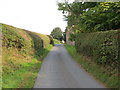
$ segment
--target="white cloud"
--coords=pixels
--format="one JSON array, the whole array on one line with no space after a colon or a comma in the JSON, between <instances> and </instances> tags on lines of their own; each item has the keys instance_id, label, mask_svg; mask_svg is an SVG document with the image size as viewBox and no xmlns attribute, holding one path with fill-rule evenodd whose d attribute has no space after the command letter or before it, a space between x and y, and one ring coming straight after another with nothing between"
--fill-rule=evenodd
<instances>
[{"instance_id":1,"label":"white cloud","mask_svg":"<svg viewBox=\"0 0 120 90\"><path fill-rule=\"evenodd\" d=\"M22 28L36 32L42 33L45 34L50 34L51 30L56 27L60 27L64 32L64 30L66 26L66 22L64 21L63 20L64 16L63 18L62 12L58 11L57 9L56 0L0 0L0 12L1 10L0 17L0 22L3 23L15 26L21 28Z\"/></svg>"}]
</instances>

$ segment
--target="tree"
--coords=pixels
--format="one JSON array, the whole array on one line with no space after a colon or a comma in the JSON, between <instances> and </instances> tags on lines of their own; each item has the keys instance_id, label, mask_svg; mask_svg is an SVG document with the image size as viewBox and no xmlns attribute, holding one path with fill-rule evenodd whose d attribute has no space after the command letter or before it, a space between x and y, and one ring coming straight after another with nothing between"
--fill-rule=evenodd
<instances>
[{"instance_id":1,"label":"tree","mask_svg":"<svg viewBox=\"0 0 120 90\"><path fill-rule=\"evenodd\" d=\"M60 3L58 3L58 10L61 10L62 11L64 16L65 16L65 20L67 21L69 27L70 27L74 26L75 27L71 29L74 31L79 30L81 32L89 32L104 31L114 29L112 30L119 29L120 27L120 18L119 20L120 14L119 15L120 11L120 2L82 2L78 0L76 0L72 3L69 3L65 1L66 2Z\"/></svg>"},{"instance_id":2,"label":"tree","mask_svg":"<svg viewBox=\"0 0 120 90\"><path fill-rule=\"evenodd\" d=\"M58 2L58 10L62 11L64 18L65 16L64 20L67 21L68 26L67 27L71 28L71 29L73 33L71 35L70 33L70 38L68 38L72 41L74 41L76 37L77 34L80 33L91 32L104 31L120 29L120 13L119 15L120 11L120 2L81 2L81 0L74 0L74 2L72 3L70 3L66 0L64 1L66 2Z\"/></svg>"},{"instance_id":3,"label":"tree","mask_svg":"<svg viewBox=\"0 0 120 90\"><path fill-rule=\"evenodd\" d=\"M51 36L55 39L62 41L63 39L63 33L61 29L62 28L56 27L56 29L55 27L51 33Z\"/></svg>"}]
</instances>

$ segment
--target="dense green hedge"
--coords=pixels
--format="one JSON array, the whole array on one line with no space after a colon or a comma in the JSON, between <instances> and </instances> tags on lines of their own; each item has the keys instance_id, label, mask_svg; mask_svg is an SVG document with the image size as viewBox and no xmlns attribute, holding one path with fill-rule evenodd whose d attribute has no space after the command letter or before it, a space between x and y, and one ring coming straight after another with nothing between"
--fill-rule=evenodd
<instances>
[{"instance_id":1,"label":"dense green hedge","mask_svg":"<svg viewBox=\"0 0 120 90\"><path fill-rule=\"evenodd\" d=\"M3 24L2 25L3 42L3 45L2 43L3 47L10 48L16 48L21 51L28 52L30 51L27 51L31 49L30 48L32 45L31 40L25 40L25 38L24 38L19 34L18 29L12 26L7 25ZM20 28L19 30L21 30Z\"/></svg>"},{"instance_id":2,"label":"dense green hedge","mask_svg":"<svg viewBox=\"0 0 120 90\"><path fill-rule=\"evenodd\" d=\"M54 45L54 41L52 36L50 35L47 36L50 38L50 44Z\"/></svg>"},{"instance_id":3,"label":"dense green hedge","mask_svg":"<svg viewBox=\"0 0 120 90\"><path fill-rule=\"evenodd\" d=\"M31 49L34 49L36 51L41 50L39 49L46 48L48 45L49 47L50 42L50 38L46 35L41 34L33 32L32 32L25 30L13 27L14 26L5 25L7 24L2 24L2 28L3 40L3 47L10 48L15 48L26 53L31 51Z\"/></svg>"},{"instance_id":4,"label":"dense green hedge","mask_svg":"<svg viewBox=\"0 0 120 90\"><path fill-rule=\"evenodd\" d=\"M41 34L33 32L18 28L8 25L4 24L0 24L0 28L2 28L2 37L3 35L2 42L2 65L3 63L2 70L2 74L3 78L2 87L5 88L32 88L36 79L37 75L38 72L42 63L42 61L47 55L50 50L51 50L52 46L51 44L50 46L50 38L46 35Z\"/></svg>"},{"instance_id":5,"label":"dense green hedge","mask_svg":"<svg viewBox=\"0 0 120 90\"><path fill-rule=\"evenodd\" d=\"M37 51L43 48L44 44L43 46L43 40L36 34L32 32L28 31L26 31L28 35L29 34L32 40L31 42L32 44L32 48L36 49L34 50Z\"/></svg>"},{"instance_id":6,"label":"dense green hedge","mask_svg":"<svg viewBox=\"0 0 120 90\"><path fill-rule=\"evenodd\" d=\"M43 44L44 48L48 47L48 46L50 43L50 38L46 35L42 34L38 34L39 37L43 40Z\"/></svg>"},{"instance_id":7,"label":"dense green hedge","mask_svg":"<svg viewBox=\"0 0 120 90\"><path fill-rule=\"evenodd\" d=\"M118 30L112 30L110 31L99 32L91 33L79 33L76 38L76 42L75 44L77 52L89 57L91 57L93 61L101 65L106 66L112 67L112 69L117 68L119 58L118 60Z\"/></svg>"}]
</instances>

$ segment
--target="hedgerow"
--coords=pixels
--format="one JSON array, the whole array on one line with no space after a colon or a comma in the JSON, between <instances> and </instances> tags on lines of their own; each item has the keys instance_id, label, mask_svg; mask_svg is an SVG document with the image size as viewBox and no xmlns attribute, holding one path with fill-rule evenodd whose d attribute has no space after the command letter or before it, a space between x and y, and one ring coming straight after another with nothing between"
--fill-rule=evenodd
<instances>
[{"instance_id":1,"label":"hedgerow","mask_svg":"<svg viewBox=\"0 0 120 90\"><path fill-rule=\"evenodd\" d=\"M22 64L17 62L19 62L19 59L23 58L24 56L24 60L20 62L25 62L26 58L30 56L31 56L31 58L37 57L35 58L39 59L45 52L45 48L50 45L50 38L46 35L41 34L29 31L22 29L17 28L9 25L3 24L1 24L2 28L2 34L3 38L2 42L3 54L3 62L5 62L8 64L4 65L3 63L3 73L9 73L12 71L10 70L16 69L13 71L15 71L21 68L20 64ZM7 56L8 52L11 52L11 54ZM16 52L16 55L13 55L14 51ZM17 57L19 56L19 58L18 59L14 59L17 58ZM18 64L12 64L15 63L16 63ZM30 61L29 58L28 61ZM4 53L7 52L6 54ZM12 60L11 58L12 55ZM12 61L13 63L11 63ZM9 71L8 69L9 67ZM5 57L6 56L8 57ZM15 68L16 67L18 68Z\"/></svg>"},{"instance_id":2,"label":"hedgerow","mask_svg":"<svg viewBox=\"0 0 120 90\"><path fill-rule=\"evenodd\" d=\"M50 44L54 45L54 41L52 36L48 35L48 36L50 39Z\"/></svg>"},{"instance_id":3,"label":"hedgerow","mask_svg":"<svg viewBox=\"0 0 120 90\"><path fill-rule=\"evenodd\" d=\"M118 56L118 30L113 30L109 31L100 32L88 33L79 33L76 38L76 42L75 44L76 50L77 52L89 57L93 59L90 60L92 60L96 63L105 67L109 67L110 71L112 69L117 69L118 67L118 59L119 61Z\"/></svg>"},{"instance_id":4,"label":"hedgerow","mask_svg":"<svg viewBox=\"0 0 120 90\"><path fill-rule=\"evenodd\" d=\"M43 40L43 44L44 48L48 47L48 46L50 43L50 38L46 35L42 34L38 34L39 37Z\"/></svg>"},{"instance_id":5,"label":"hedgerow","mask_svg":"<svg viewBox=\"0 0 120 90\"><path fill-rule=\"evenodd\" d=\"M13 48L15 48L19 50L20 51L22 51L26 53L29 52L30 48L32 45L31 40L25 40L25 38L24 38L20 35L18 31L21 30L21 29L18 30L18 29L12 26L7 25L3 24L2 27L3 41L3 42L2 46L8 48L8 49Z\"/></svg>"},{"instance_id":6,"label":"hedgerow","mask_svg":"<svg viewBox=\"0 0 120 90\"><path fill-rule=\"evenodd\" d=\"M13 27L14 26L10 26L8 25L2 24L3 40L3 47L10 48L17 48L17 49L26 53L30 51L32 47L33 48L36 50L36 51L41 49L44 48L45 48L49 45L52 38L49 37L49 36L33 32L32 32L25 30ZM51 45L53 43L52 41Z\"/></svg>"},{"instance_id":7,"label":"hedgerow","mask_svg":"<svg viewBox=\"0 0 120 90\"><path fill-rule=\"evenodd\" d=\"M8 25L4 24L0 24L0 28L2 28L2 37L3 35L2 42L2 68L3 66L2 70L3 82L2 87L5 88L32 88L36 79L38 71L39 71L42 61L43 58L46 57L46 56L52 47L50 44L50 38L46 35L41 34L37 33L22 29L18 28Z\"/></svg>"}]
</instances>

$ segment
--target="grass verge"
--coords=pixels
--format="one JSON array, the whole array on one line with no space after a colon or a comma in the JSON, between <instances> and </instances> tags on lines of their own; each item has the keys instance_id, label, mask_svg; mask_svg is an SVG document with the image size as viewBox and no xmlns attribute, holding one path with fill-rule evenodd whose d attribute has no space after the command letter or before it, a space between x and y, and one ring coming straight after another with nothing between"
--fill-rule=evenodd
<instances>
[{"instance_id":1,"label":"grass verge","mask_svg":"<svg viewBox=\"0 0 120 90\"><path fill-rule=\"evenodd\" d=\"M100 66L93 62L91 62L90 58L87 57L79 54L77 53L75 47L70 45L65 45L66 48L68 52L73 58L73 59L77 61L81 66L82 67L88 72L94 76L95 78L96 79L100 81L108 88L118 88L118 81L119 83L118 79L118 75L110 75L112 74L105 69L105 68Z\"/></svg>"},{"instance_id":2,"label":"grass verge","mask_svg":"<svg viewBox=\"0 0 120 90\"><path fill-rule=\"evenodd\" d=\"M56 44L61 44L61 41L57 40L58 39L53 39L55 45Z\"/></svg>"},{"instance_id":3,"label":"grass verge","mask_svg":"<svg viewBox=\"0 0 120 90\"><path fill-rule=\"evenodd\" d=\"M5 71L8 73L3 73L3 82L2 87L5 88L32 88L34 84L37 77L37 75L41 66L42 62L42 59L47 56L48 52L51 50L52 46L53 45L49 45L48 47L43 49L36 53L41 56L37 56L37 54L32 56L31 55L27 55L27 57L12 49L11 51L6 50L4 49L5 51L3 52L4 56L3 59L5 59L3 62L4 63L4 67L3 67L4 69L9 71L10 72ZM14 67L14 68L11 66L17 66L13 64L18 64L18 67ZM9 61L9 64L8 61L5 61L6 60L10 60ZM10 53L9 55L7 54ZM8 66L10 67L7 67Z\"/></svg>"}]
</instances>

